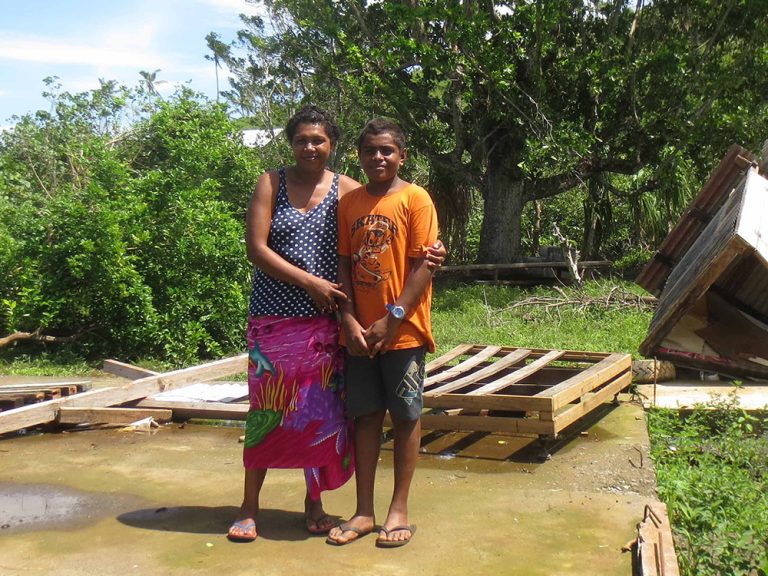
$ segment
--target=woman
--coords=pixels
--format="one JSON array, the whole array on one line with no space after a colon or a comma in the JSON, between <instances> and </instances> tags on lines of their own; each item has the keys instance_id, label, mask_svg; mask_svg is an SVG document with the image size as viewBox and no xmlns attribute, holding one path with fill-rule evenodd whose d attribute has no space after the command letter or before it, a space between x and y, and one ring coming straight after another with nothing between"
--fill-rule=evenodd
<instances>
[{"instance_id":1,"label":"woman","mask_svg":"<svg viewBox=\"0 0 768 576\"><path fill-rule=\"evenodd\" d=\"M295 165L261 175L248 208L246 227L247 256L255 266L249 310L248 332L250 409L246 423L244 500L237 520L227 534L234 541L253 541L257 536L256 524L260 492L268 468L304 468L307 487L304 505L306 529L313 534L326 534L336 523L323 510L320 491L338 488L351 477L354 469L349 422L344 416L341 356L338 347L338 327L335 315L336 298L346 298L336 282L337 256L336 210L339 195L360 186L355 180L326 170L326 164L339 136L338 127L316 106L304 107L289 120L285 132L292 148Z\"/></svg>"},{"instance_id":2,"label":"woman","mask_svg":"<svg viewBox=\"0 0 768 576\"><path fill-rule=\"evenodd\" d=\"M355 180L326 170L326 163L338 140L339 129L323 110L307 105L289 120L285 132L292 148L295 165L261 175L248 208L246 220L247 257L255 266L249 309L248 332L249 364L248 373L250 408L246 422L244 499L237 519L227 534L233 541L253 541L257 538L256 520L259 508L259 496L268 468L304 468L307 488L304 504L305 528L312 534L327 534L337 523L324 512L320 493L343 485L354 473L351 421L344 415L344 389L341 364L343 355L338 346L337 299L347 299L337 283L337 207L339 197L361 185ZM438 242L428 256L432 265L441 265L446 249Z\"/></svg>"}]
</instances>

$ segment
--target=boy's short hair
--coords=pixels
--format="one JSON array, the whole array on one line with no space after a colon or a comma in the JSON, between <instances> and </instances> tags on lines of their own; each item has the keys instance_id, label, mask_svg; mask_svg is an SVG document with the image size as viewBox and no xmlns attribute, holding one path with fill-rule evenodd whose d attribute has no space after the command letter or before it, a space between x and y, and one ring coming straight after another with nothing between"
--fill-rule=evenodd
<instances>
[{"instance_id":1,"label":"boy's short hair","mask_svg":"<svg viewBox=\"0 0 768 576\"><path fill-rule=\"evenodd\" d=\"M392 135L394 141L401 150L406 149L406 136L402 128L396 122L387 118L381 117L370 120L363 129L358 139L358 150L362 149L365 138L369 135L378 135L388 133Z\"/></svg>"},{"instance_id":2,"label":"boy's short hair","mask_svg":"<svg viewBox=\"0 0 768 576\"><path fill-rule=\"evenodd\" d=\"M289 143L292 143L297 128L300 124L321 125L331 141L332 145L336 144L340 136L340 132L339 128L330 115L324 110L314 105L308 105L303 107L292 116L288 121L285 129L285 133Z\"/></svg>"}]
</instances>

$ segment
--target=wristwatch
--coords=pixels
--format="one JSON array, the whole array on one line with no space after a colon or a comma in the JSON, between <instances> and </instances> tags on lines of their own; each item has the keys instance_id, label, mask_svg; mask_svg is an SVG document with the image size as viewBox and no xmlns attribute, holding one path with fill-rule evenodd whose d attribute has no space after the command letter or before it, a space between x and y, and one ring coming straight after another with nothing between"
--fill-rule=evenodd
<instances>
[{"instance_id":1,"label":"wristwatch","mask_svg":"<svg viewBox=\"0 0 768 576\"><path fill-rule=\"evenodd\" d=\"M405 315L405 310L402 306L391 304L387 304L386 307L389 313L396 319L400 320L404 319Z\"/></svg>"}]
</instances>

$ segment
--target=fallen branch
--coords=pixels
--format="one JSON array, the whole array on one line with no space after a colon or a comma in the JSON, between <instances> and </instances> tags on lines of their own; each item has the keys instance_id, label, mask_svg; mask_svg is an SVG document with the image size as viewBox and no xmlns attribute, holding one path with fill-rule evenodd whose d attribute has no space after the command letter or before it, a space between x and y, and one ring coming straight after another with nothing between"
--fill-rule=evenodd
<instances>
[{"instance_id":1,"label":"fallen branch","mask_svg":"<svg viewBox=\"0 0 768 576\"><path fill-rule=\"evenodd\" d=\"M602 307L608 309L624 309L633 308L639 310L651 310L655 307L657 300L654 296L642 296L621 290L617 287L613 287L606 296L592 297L582 292L573 296L568 296L560 287L553 288L561 297L547 297L537 296L521 300L503 309L495 311L497 314L523 307L539 306L548 309L555 309L567 306L573 306L582 310L591 307Z\"/></svg>"},{"instance_id":2,"label":"fallen branch","mask_svg":"<svg viewBox=\"0 0 768 576\"><path fill-rule=\"evenodd\" d=\"M37 330L33 332L16 332L4 337L0 337L0 347L4 347L18 341L33 341L51 343L66 343L74 341L77 337L77 335L67 336L54 336L42 334Z\"/></svg>"}]
</instances>

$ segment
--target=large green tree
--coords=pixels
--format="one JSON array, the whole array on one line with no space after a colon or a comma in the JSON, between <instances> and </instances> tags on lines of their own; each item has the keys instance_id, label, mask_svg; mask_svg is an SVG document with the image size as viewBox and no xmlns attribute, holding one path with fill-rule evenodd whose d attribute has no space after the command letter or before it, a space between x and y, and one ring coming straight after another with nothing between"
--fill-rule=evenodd
<instances>
[{"instance_id":1,"label":"large green tree","mask_svg":"<svg viewBox=\"0 0 768 576\"><path fill-rule=\"evenodd\" d=\"M586 252L596 252L612 218L612 204L623 201L638 223L648 218L657 223L679 208L732 140L754 147L765 133L767 80L764 74L768 17L765 0L654 0L619 1L547 0L524 1L396 0L378 3L355 0L267 0L271 21L250 20L241 37L248 55L232 59L233 89L241 100L259 85L261 106L292 105L301 97L321 103L354 122L380 113L397 117L410 132L413 151L430 162L430 183L449 233L463 238L473 190L480 191L483 207L478 259L484 262L509 262L522 256L522 218L526 205L575 190L583 191L583 235Z\"/></svg>"}]
</instances>

